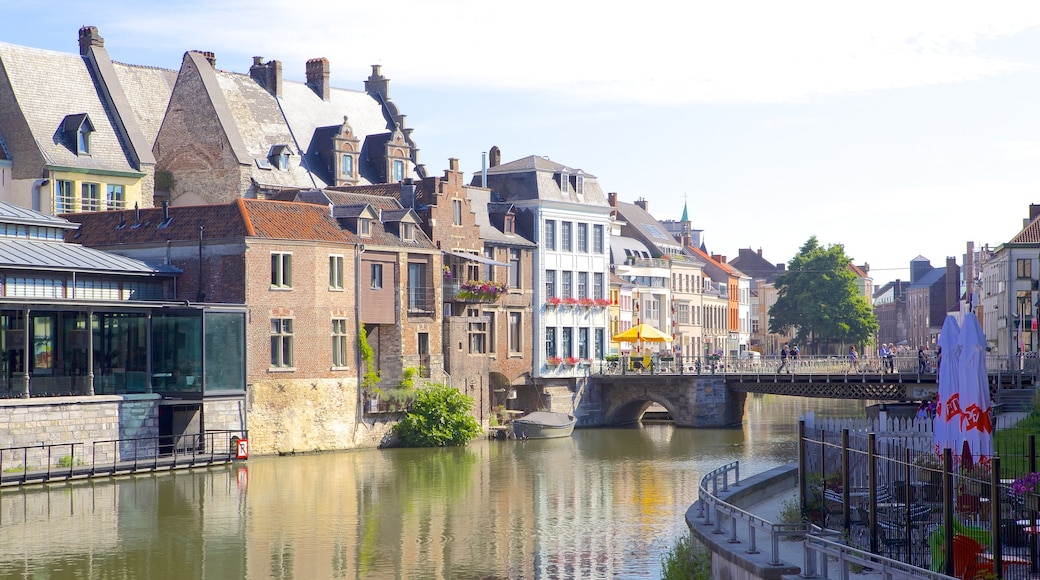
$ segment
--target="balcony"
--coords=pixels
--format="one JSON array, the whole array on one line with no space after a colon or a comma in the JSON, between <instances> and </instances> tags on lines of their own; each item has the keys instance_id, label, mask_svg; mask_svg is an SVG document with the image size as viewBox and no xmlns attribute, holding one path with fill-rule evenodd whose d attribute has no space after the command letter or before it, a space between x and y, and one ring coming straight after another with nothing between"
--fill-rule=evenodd
<instances>
[{"instance_id":1,"label":"balcony","mask_svg":"<svg viewBox=\"0 0 1040 580\"><path fill-rule=\"evenodd\" d=\"M445 301L454 302L479 303L492 303L497 301L508 289L504 284L491 281L484 281L473 280L466 282L445 282L444 289Z\"/></svg>"}]
</instances>

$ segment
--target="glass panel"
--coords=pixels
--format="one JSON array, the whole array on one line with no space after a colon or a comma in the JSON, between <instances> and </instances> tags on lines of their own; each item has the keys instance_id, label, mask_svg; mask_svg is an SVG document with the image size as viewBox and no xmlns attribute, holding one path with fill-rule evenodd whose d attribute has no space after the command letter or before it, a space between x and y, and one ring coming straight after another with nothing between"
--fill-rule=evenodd
<instances>
[{"instance_id":1,"label":"glass panel","mask_svg":"<svg viewBox=\"0 0 1040 580\"><path fill-rule=\"evenodd\" d=\"M206 392L219 391L245 391L245 314L237 312L206 312L205 317L205 357L204 361L205 377L204 386Z\"/></svg>"},{"instance_id":2,"label":"glass panel","mask_svg":"<svg viewBox=\"0 0 1040 580\"><path fill-rule=\"evenodd\" d=\"M152 321L152 376L153 390L160 392L194 392L201 393L202 329L201 311L153 315Z\"/></svg>"},{"instance_id":3,"label":"glass panel","mask_svg":"<svg viewBox=\"0 0 1040 580\"><path fill-rule=\"evenodd\" d=\"M119 394L148 392L149 384L147 370L147 316L143 314L101 313L94 315L92 323L94 358L94 389L96 394Z\"/></svg>"}]
</instances>

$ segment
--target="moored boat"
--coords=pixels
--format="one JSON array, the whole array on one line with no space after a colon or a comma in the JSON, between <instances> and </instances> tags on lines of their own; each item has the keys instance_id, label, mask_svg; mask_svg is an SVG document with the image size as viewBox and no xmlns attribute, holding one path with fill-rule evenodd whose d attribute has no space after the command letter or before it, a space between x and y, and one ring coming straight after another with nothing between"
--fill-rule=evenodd
<instances>
[{"instance_id":1,"label":"moored boat","mask_svg":"<svg viewBox=\"0 0 1040 580\"><path fill-rule=\"evenodd\" d=\"M556 412L536 411L523 416L512 421L513 434L516 439L539 439L568 437L571 435L577 419L572 415Z\"/></svg>"}]
</instances>

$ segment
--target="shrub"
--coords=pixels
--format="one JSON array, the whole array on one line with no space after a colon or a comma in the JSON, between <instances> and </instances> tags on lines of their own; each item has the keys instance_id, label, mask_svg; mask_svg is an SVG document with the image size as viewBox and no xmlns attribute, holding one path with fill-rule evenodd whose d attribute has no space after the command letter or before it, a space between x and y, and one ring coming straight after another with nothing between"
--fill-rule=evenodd
<instances>
[{"instance_id":1,"label":"shrub","mask_svg":"<svg viewBox=\"0 0 1040 580\"><path fill-rule=\"evenodd\" d=\"M399 437L402 445L409 447L435 447L464 445L480 434L480 426L470 412L474 403L473 399L454 388L443 384L435 383L416 392L414 402L401 422L393 426L393 433Z\"/></svg>"},{"instance_id":2,"label":"shrub","mask_svg":"<svg viewBox=\"0 0 1040 580\"><path fill-rule=\"evenodd\" d=\"M693 545L688 531L677 539L675 545L661 559L661 580L706 580L710 578L711 566L710 554L705 548Z\"/></svg>"}]
</instances>

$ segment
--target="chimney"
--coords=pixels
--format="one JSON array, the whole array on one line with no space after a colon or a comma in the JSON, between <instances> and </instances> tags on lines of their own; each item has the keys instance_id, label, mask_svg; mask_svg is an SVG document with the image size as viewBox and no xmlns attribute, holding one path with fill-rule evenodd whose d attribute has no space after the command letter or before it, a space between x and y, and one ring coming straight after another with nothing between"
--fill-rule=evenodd
<instances>
[{"instance_id":1,"label":"chimney","mask_svg":"<svg viewBox=\"0 0 1040 580\"><path fill-rule=\"evenodd\" d=\"M209 62L210 66L216 69L216 60L215 53L208 51L200 51L196 50L195 52L201 55Z\"/></svg>"},{"instance_id":2,"label":"chimney","mask_svg":"<svg viewBox=\"0 0 1040 580\"><path fill-rule=\"evenodd\" d=\"M330 71L329 62L325 57L311 59L306 62L306 82L323 101L330 101Z\"/></svg>"},{"instance_id":3,"label":"chimney","mask_svg":"<svg viewBox=\"0 0 1040 580\"><path fill-rule=\"evenodd\" d=\"M97 27L91 26L82 26L79 31L79 47L80 55L85 57L90 47L104 48L104 40L99 34Z\"/></svg>"},{"instance_id":4,"label":"chimney","mask_svg":"<svg viewBox=\"0 0 1040 580\"><path fill-rule=\"evenodd\" d=\"M459 170L459 160L456 158L449 158L449 172L457 173Z\"/></svg>"},{"instance_id":5,"label":"chimney","mask_svg":"<svg viewBox=\"0 0 1040 580\"><path fill-rule=\"evenodd\" d=\"M501 152L498 146L493 146L490 150L490 157L489 161L490 163L490 167L495 167L501 164Z\"/></svg>"},{"instance_id":6,"label":"chimney","mask_svg":"<svg viewBox=\"0 0 1040 580\"><path fill-rule=\"evenodd\" d=\"M416 187L413 182L412 178L405 178L401 183L400 202L403 207L415 209L416 203Z\"/></svg>"},{"instance_id":7,"label":"chimney","mask_svg":"<svg viewBox=\"0 0 1040 580\"><path fill-rule=\"evenodd\" d=\"M280 61L274 60L263 63L263 57L257 56L253 56L253 64L250 68L250 77L264 88L275 97L280 98L282 93L282 65Z\"/></svg>"},{"instance_id":8,"label":"chimney","mask_svg":"<svg viewBox=\"0 0 1040 580\"><path fill-rule=\"evenodd\" d=\"M366 93L373 96L377 94L381 95L384 100L390 100L389 89L389 80L381 75L381 65L371 65L372 72L369 78L364 82Z\"/></svg>"},{"instance_id":9,"label":"chimney","mask_svg":"<svg viewBox=\"0 0 1040 580\"><path fill-rule=\"evenodd\" d=\"M763 251L761 247L757 250L758 257L762 257Z\"/></svg>"},{"instance_id":10,"label":"chimney","mask_svg":"<svg viewBox=\"0 0 1040 580\"><path fill-rule=\"evenodd\" d=\"M1029 209L1029 215L1028 219L1024 221L1024 226L1027 225L1036 219L1040 214L1040 204L1030 204Z\"/></svg>"},{"instance_id":11,"label":"chimney","mask_svg":"<svg viewBox=\"0 0 1040 580\"><path fill-rule=\"evenodd\" d=\"M165 222L169 220L169 200L163 200L161 204L162 208L163 221Z\"/></svg>"},{"instance_id":12,"label":"chimney","mask_svg":"<svg viewBox=\"0 0 1040 580\"><path fill-rule=\"evenodd\" d=\"M776 264L776 269L778 273L782 273L786 272L786 264L784 263L780 263Z\"/></svg>"},{"instance_id":13,"label":"chimney","mask_svg":"<svg viewBox=\"0 0 1040 580\"><path fill-rule=\"evenodd\" d=\"M712 254L711 256L714 261L721 263L726 263L726 257L723 255L716 254Z\"/></svg>"},{"instance_id":14,"label":"chimney","mask_svg":"<svg viewBox=\"0 0 1040 580\"><path fill-rule=\"evenodd\" d=\"M609 192L608 195L608 202L610 206L616 208L617 206L617 193L615 192Z\"/></svg>"},{"instance_id":15,"label":"chimney","mask_svg":"<svg viewBox=\"0 0 1040 580\"><path fill-rule=\"evenodd\" d=\"M635 205L643 209L643 210L648 212L648 204L646 199L641 197L635 201Z\"/></svg>"}]
</instances>

